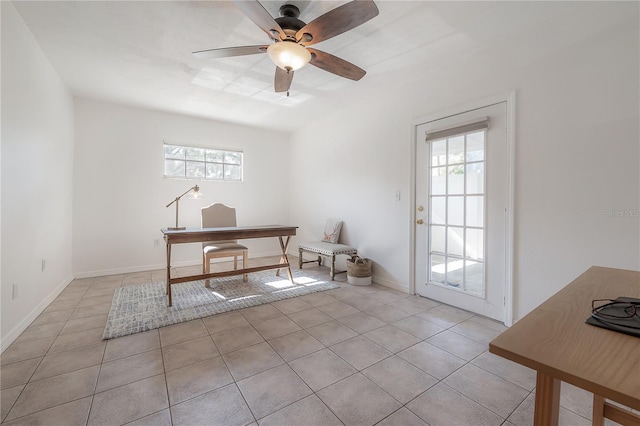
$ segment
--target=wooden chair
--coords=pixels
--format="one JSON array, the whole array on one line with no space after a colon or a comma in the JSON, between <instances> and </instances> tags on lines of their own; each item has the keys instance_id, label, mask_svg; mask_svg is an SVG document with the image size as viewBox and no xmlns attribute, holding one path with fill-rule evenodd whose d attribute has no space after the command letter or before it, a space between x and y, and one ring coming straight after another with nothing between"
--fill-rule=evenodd
<instances>
[{"instance_id":1,"label":"wooden chair","mask_svg":"<svg viewBox=\"0 0 640 426\"><path fill-rule=\"evenodd\" d=\"M243 269L248 267L248 249L245 245L238 244L237 240L226 240L222 241L211 241L202 243L203 249L203 274L210 273L210 263L212 259L230 257L234 257L234 270L238 269L237 264L238 257L242 257L242 263ZM236 219L236 209L221 203L215 203L207 207L201 208L201 228L232 227L237 226ZM243 281L248 281L248 274L243 274ZM210 280L206 279L205 284L206 287L210 287Z\"/></svg>"}]
</instances>

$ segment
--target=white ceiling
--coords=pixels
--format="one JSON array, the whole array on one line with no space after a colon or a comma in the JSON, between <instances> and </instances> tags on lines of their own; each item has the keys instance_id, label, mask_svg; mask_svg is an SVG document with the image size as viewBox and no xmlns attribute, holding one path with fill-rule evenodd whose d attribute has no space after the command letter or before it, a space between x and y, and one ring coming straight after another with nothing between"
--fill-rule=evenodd
<instances>
[{"instance_id":1,"label":"white ceiling","mask_svg":"<svg viewBox=\"0 0 640 426\"><path fill-rule=\"evenodd\" d=\"M417 73L427 76L430 68L528 28L537 28L552 15L570 10L572 2L546 7L524 2L463 2L376 1L380 12L379 16L348 32L314 46L364 68L369 73L358 82L341 78L309 65L295 73L290 98L273 92L274 66L266 55L204 60L195 59L190 52L207 49L268 43L268 37L229 1L14 1L15 6L47 56L73 94L77 96L287 131L295 131L310 117L362 93L375 89L382 97L407 75ZM296 4L301 10L300 19L307 22L347 1L320 1L280 0L261 2L273 16L278 16L278 8L285 3ZM386 77L389 83L380 88L379 82Z\"/></svg>"}]
</instances>

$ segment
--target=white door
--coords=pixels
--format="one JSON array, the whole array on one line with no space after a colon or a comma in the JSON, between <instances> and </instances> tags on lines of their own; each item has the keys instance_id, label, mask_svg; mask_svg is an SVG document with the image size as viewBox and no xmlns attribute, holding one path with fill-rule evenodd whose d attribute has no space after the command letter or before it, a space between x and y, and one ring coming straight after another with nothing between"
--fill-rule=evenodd
<instances>
[{"instance_id":1,"label":"white door","mask_svg":"<svg viewBox=\"0 0 640 426\"><path fill-rule=\"evenodd\" d=\"M507 138L507 103L501 102L496 104L421 124L417 128L416 153L416 189L415 262L416 290L420 295L505 322L505 298L507 263L507 211L509 184Z\"/></svg>"}]
</instances>

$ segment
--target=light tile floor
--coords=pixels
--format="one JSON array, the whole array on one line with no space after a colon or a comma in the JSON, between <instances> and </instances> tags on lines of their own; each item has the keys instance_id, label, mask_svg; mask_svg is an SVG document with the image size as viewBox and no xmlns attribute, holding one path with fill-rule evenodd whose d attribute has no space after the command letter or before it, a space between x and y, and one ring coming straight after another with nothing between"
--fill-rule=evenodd
<instances>
[{"instance_id":1,"label":"light tile floor","mask_svg":"<svg viewBox=\"0 0 640 426\"><path fill-rule=\"evenodd\" d=\"M487 352L488 342L505 329L501 324L459 309L377 285L357 287L348 285L341 276L341 288L209 317L106 341L101 338L115 288L165 279L163 270L148 272L74 280L0 357L1 411L2 425L33 424L62 425L250 425L532 425L535 379L535 372ZM590 425L591 394L563 383L560 422L565 425ZM196 273L193 268L176 269L176 274Z\"/></svg>"}]
</instances>

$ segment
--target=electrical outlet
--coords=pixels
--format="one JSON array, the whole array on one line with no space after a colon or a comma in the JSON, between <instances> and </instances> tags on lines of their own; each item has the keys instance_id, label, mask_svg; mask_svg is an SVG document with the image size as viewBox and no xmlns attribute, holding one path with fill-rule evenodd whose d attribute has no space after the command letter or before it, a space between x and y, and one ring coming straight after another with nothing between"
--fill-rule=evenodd
<instances>
[{"instance_id":1,"label":"electrical outlet","mask_svg":"<svg viewBox=\"0 0 640 426\"><path fill-rule=\"evenodd\" d=\"M153 245L154 247L158 247L160 244L159 239L154 239L153 241Z\"/></svg>"},{"instance_id":2,"label":"electrical outlet","mask_svg":"<svg viewBox=\"0 0 640 426\"><path fill-rule=\"evenodd\" d=\"M18 287L16 283L12 284L12 300L16 299L18 295Z\"/></svg>"},{"instance_id":3,"label":"electrical outlet","mask_svg":"<svg viewBox=\"0 0 640 426\"><path fill-rule=\"evenodd\" d=\"M43 259L41 261L41 271L44 272L46 265L46 261L47 260Z\"/></svg>"},{"instance_id":4,"label":"electrical outlet","mask_svg":"<svg viewBox=\"0 0 640 426\"><path fill-rule=\"evenodd\" d=\"M399 190L398 189L395 193L395 201L400 201L401 199L401 191Z\"/></svg>"}]
</instances>

